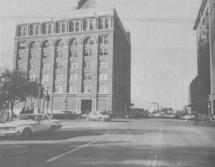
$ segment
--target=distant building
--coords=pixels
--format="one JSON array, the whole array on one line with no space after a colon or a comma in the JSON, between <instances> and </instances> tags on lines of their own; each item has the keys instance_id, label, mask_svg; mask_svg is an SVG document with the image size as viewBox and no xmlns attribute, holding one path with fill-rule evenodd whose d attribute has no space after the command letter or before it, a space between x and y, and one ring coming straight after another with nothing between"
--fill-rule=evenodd
<instances>
[{"instance_id":1,"label":"distant building","mask_svg":"<svg viewBox=\"0 0 215 167\"><path fill-rule=\"evenodd\" d=\"M191 83L189 89L189 99L190 103L189 108L191 108L191 112L195 112L198 111L196 112L201 113L202 109L201 108L201 102L199 98L199 85L198 76L194 78ZM207 108L206 109L207 111Z\"/></svg>"},{"instance_id":2,"label":"distant building","mask_svg":"<svg viewBox=\"0 0 215 167\"><path fill-rule=\"evenodd\" d=\"M215 1L213 0L202 0L201 6L199 10L197 18L193 29L196 30L197 34L197 41L198 69L198 80L199 100L199 112L207 114L208 113L212 116L214 112L215 108L215 7Z\"/></svg>"},{"instance_id":3,"label":"distant building","mask_svg":"<svg viewBox=\"0 0 215 167\"><path fill-rule=\"evenodd\" d=\"M112 111L117 115L121 115L130 109L130 98L131 52L130 33L125 30L115 9L109 6L103 7L93 7L93 1L88 0L86 1L79 1L75 11L69 12L64 18L58 17L42 22L27 22L16 26L15 51L15 70L24 71L29 80L34 80L40 83L47 89L50 96L49 108L53 111L60 111L64 110L81 112L82 114L97 110L107 110ZM43 110L43 102L40 102L39 107ZM38 103L35 99L34 106L38 106Z\"/></svg>"}]
</instances>

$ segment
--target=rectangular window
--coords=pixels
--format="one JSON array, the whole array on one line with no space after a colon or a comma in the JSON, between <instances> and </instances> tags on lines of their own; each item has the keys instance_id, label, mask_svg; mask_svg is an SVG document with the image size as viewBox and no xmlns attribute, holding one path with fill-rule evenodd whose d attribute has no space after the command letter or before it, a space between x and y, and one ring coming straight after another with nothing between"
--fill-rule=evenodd
<instances>
[{"instance_id":1,"label":"rectangular window","mask_svg":"<svg viewBox=\"0 0 215 167\"><path fill-rule=\"evenodd\" d=\"M90 30L94 30L95 28L95 20L90 20L89 23L90 21L89 25L90 23Z\"/></svg>"},{"instance_id":2,"label":"rectangular window","mask_svg":"<svg viewBox=\"0 0 215 167\"><path fill-rule=\"evenodd\" d=\"M84 68L91 69L92 69L92 62L88 61L84 61Z\"/></svg>"},{"instance_id":3,"label":"rectangular window","mask_svg":"<svg viewBox=\"0 0 215 167\"><path fill-rule=\"evenodd\" d=\"M72 32L76 31L75 30L75 25L73 21L70 21L69 31Z\"/></svg>"},{"instance_id":4,"label":"rectangular window","mask_svg":"<svg viewBox=\"0 0 215 167\"><path fill-rule=\"evenodd\" d=\"M36 81L37 77L36 79L36 75L30 75L29 79L31 80L29 81Z\"/></svg>"},{"instance_id":5,"label":"rectangular window","mask_svg":"<svg viewBox=\"0 0 215 167\"><path fill-rule=\"evenodd\" d=\"M88 21L90 20L84 20L83 23L83 29L84 31L88 30L89 25Z\"/></svg>"},{"instance_id":6,"label":"rectangular window","mask_svg":"<svg viewBox=\"0 0 215 167\"><path fill-rule=\"evenodd\" d=\"M45 82L49 81L49 75L47 74L43 74L42 77L42 81Z\"/></svg>"},{"instance_id":7,"label":"rectangular window","mask_svg":"<svg viewBox=\"0 0 215 167\"><path fill-rule=\"evenodd\" d=\"M71 69L78 69L78 63L71 63Z\"/></svg>"},{"instance_id":8,"label":"rectangular window","mask_svg":"<svg viewBox=\"0 0 215 167\"><path fill-rule=\"evenodd\" d=\"M93 52L91 48L85 48L84 52L84 56L92 56Z\"/></svg>"},{"instance_id":9,"label":"rectangular window","mask_svg":"<svg viewBox=\"0 0 215 167\"><path fill-rule=\"evenodd\" d=\"M76 74L71 74L70 77L70 81L77 81L78 79L78 75Z\"/></svg>"},{"instance_id":10,"label":"rectangular window","mask_svg":"<svg viewBox=\"0 0 215 167\"><path fill-rule=\"evenodd\" d=\"M50 64L46 63L44 64L43 65L43 70L49 70L50 68Z\"/></svg>"},{"instance_id":11,"label":"rectangular window","mask_svg":"<svg viewBox=\"0 0 215 167\"><path fill-rule=\"evenodd\" d=\"M109 27L109 19L107 18L105 18L105 29L108 29Z\"/></svg>"},{"instance_id":12,"label":"rectangular window","mask_svg":"<svg viewBox=\"0 0 215 167\"><path fill-rule=\"evenodd\" d=\"M80 25L81 27L80 21L76 21L75 24L75 31L80 31Z\"/></svg>"},{"instance_id":13,"label":"rectangular window","mask_svg":"<svg viewBox=\"0 0 215 167\"><path fill-rule=\"evenodd\" d=\"M105 85L100 85L99 88L99 93L107 93L107 86Z\"/></svg>"},{"instance_id":14,"label":"rectangular window","mask_svg":"<svg viewBox=\"0 0 215 167\"><path fill-rule=\"evenodd\" d=\"M106 48L99 48L99 55L103 56L108 55L108 49Z\"/></svg>"},{"instance_id":15,"label":"rectangular window","mask_svg":"<svg viewBox=\"0 0 215 167\"><path fill-rule=\"evenodd\" d=\"M108 62L106 61L101 61L100 63L100 67L101 69L108 68Z\"/></svg>"},{"instance_id":16,"label":"rectangular window","mask_svg":"<svg viewBox=\"0 0 215 167\"><path fill-rule=\"evenodd\" d=\"M62 30L61 29L60 23L56 23L56 33L58 33Z\"/></svg>"},{"instance_id":17,"label":"rectangular window","mask_svg":"<svg viewBox=\"0 0 215 167\"><path fill-rule=\"evenodd\" d=\"M38 35L40 32L40 25L36 25L35 28L35 35Z\"/></svg>"},{"instance_id":18,"label":"rectangular window","mask_svg":"<svg viewBox=\"0 0 215 167\"><path fill-rule=\"evenodd\" d=\"M98 27L99 29L103 29L104 25L103 20L103 18L99 18L98 21Z\"/></svg>"},{"instance_id":19,"label":"rectangular window","mask_svg":"<svg viewBox=\"0 0 215 167\"><path fill-rule=\"evenodd\" d=\"M99 80L107 80L108 79L107 74L108 73L100 73L99 78Z\"/></svg>"},{"instance_id":20,"label":"rectangular window","mask_svg":"<svg viewBox=\"0 0 215 167\"><path fill-rule=\"evenodd\" d=\"M63 33L66 32L66 23L62 23L61 25L61 29Z\"/></svg>"},{"instance_id":21,"label":"rectangular window","mask_svg":"<svg viewBox=\"0 0 215 167\"><path fill-rule=\"evenodd\" d=\"M31 64L29 68L30 70L34 70L35 68L35 66Z\"/></svg>"},{"instance_id":22,"label":"rectangular window","mask_svg":"<svg viewBox=\"0 0 215 167\"><path fill-rule=\"evenodd\" d=\"M73 50L73 48L71 48L70 52L70 56L73 57L78 57L78 50Z\"/></svg>"},{"instance_id":23,"label":"rectangular window","mask_svg":"<svg viewBox=\"0 0 215 167\"><path fill-rule=\"evenodd\" d=\"M91 73L88 73L84 74L84 80L92 80L92 74Z\"/></svg>"},{"instance_id":24,"label":"rectangular window","mask_svg":"<svg viewBox=\"0 0 215 167\"><path fill-rule=\"evenodd\" d=\"M76 93L77 91L77 86L76 85L72 85L71 87L70 85L69 92L72 93Z\"/></svg>"},{"instance_id":25,"label":"rectangular window","mask_svg":"<svg viewBox=\"0 0 215 167\"><path fill-rule=\"evenodd\" d=\"M90 85L85 85L84 87L84 91L85 93L89 93L92 92L92 86Z\"/></svg>"},{"instance_id":26,"label":"rectangular window","mask_svg":"<svg viewBox=\"0 0 215 167\"><path fill-rule=\"evenodd\" d=\"M63 75L61 74L57 74L56 77L56 81L62 81L63 79Z\"/></svg>"},{"instance_id":27,"label":"rectangular window","mask_svg":"<svg viewBox=\"0 0 215 167\"><path fill-rule=\"evenodd\" d=\"M104 54L102 55L108 55L108 49L106 48L104 48Z\"/></svg>"}]
</instances>

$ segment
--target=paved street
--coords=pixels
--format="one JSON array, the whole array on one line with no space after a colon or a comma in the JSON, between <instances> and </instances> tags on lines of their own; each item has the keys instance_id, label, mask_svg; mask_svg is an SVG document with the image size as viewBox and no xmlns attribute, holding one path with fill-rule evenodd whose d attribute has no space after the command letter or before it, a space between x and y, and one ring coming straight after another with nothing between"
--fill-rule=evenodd
<instances>
[{"instance_id":1,"label":"paved street","mask_svg":"<svg viewBox=\"0 0 215 167\"><path fill-rule=\"evenodd\" d=\"M44 136L35 136L29 141L10 140L2 139L0 141L0 166L3 167L85 167L144 167L215 167L215 127L207 127L193 126L192 123L178 120L147 119L141 120L127 120L119 119L112 122L88 122L84 120L76 120L71 123L67 122L64 122L64 128L56 133L52 136L42 135Z\"/></svg>"}]
</instances>

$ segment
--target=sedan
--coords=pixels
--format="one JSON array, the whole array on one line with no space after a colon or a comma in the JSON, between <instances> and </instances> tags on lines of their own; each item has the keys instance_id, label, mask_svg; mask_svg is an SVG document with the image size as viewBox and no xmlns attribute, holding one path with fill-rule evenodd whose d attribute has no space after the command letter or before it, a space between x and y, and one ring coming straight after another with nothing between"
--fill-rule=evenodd
<instances>
[{"instance_id":1,"label":"sedan","mask_svg":"<svg viewBox=\"0 0 215 167\"><path fill-rule=\"evenodd\" d=\"M103 112L90 112L87 118L87 120L96 121L104 121L102 122L107 121L111 121L111 116L110 115Z\"/></svg>"},{"instance_id":2,"label":"sedan","mask_svg":"<svg viewBox=\"0 0 215 167\"><path fill-rule=\"evenodd\" d=\"M57 120L51 119L49 116L49 115L43 113L41 114L23 114L19 115L18 119L14 121L10 122L2 123L0 125L0 136L10 137L17 136L21 137L23 139L31 138L32 134L40 132L46 132L51 133L60 128L61 126L60 122Z\"/></svg>"}]
</instances>

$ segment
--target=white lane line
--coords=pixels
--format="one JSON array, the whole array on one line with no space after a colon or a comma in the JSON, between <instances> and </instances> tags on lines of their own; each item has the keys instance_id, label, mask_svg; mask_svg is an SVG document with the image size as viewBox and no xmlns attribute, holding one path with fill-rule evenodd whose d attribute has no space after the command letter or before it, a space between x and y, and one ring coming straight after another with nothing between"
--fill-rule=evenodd
<instances>
[{"instance_id":1,"label":"white lane line","mask_svg":"<svg viewBox=\"0 0 215 167\"><path fill-rule=\"evenodd\" d=\"M159 130L159 134L157 135L154 149L154 154L151 166L153 167L157 167L158 156L159 150L161 148L159 148L162 143L162 134L161 130Z\"/></svg>"},{"instance_id":2,"label":"white lane line","mask_svg":"<svg viewBox=\"0 0 215 167\"><path fill-rule=\"evenodd\" d=\"M46 161L48 163L58 159L75 151L77 151L90 145L100 140L101 138L97 139L96 139L86 144L80 146L76 148L64 153L49 159Z\"/></svg>"}]
</instances>

